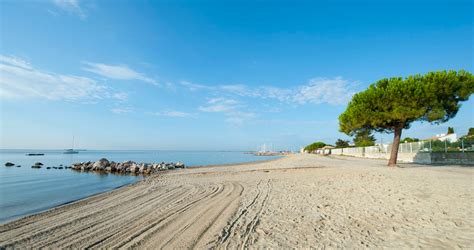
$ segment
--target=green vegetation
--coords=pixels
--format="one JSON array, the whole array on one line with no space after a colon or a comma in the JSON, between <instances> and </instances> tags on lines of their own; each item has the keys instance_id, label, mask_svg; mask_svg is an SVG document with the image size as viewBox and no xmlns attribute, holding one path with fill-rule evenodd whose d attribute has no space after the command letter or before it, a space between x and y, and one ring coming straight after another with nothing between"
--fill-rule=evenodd
<instances>
[{"instance_id":1,"label":"green vegetation","mask_svg":"<svg viewBox=\"0 0 474 250\"><path fill-rule=\"evenodd\" d=\"M323 142L315 142L305 147L304 150L308 152L312 152L316 150L325 146L327 145Z\"/></svg>"},{"instance_id":2,"label":"green vegetation","mask_svg":"<svg viewBox=\"0 0 474 250\"><path fill-rule=\"evenodd\" d=\"M421 141L417 138L413 138L407 137L405 138L400 142L404 143L417 142Z\"/></svg>"},{"instance_id":3,"label":"green vegetation","mask_svg":"<svg viewBox=\"0 0 474 250\"><path fill-rule=\"evenodd\" d=\"M363 130L358 130L355 134L354 143L356 147L360 147L373 146L375 145L375 140L376 142L374 135L372 135L370 130L366 129L361 129Z\"/></svg>"},{"instance_id":4,"label":"green vegetation","mask_svg":"<svg viewBox=\"0 0 474 250\"><path fill-rule=\"evenodd\" d=\"M474 136L474 128L470 127L472 128L469 128L467 136Z\"/></svg>"},{"instance_id":5,"label":"green vegetation","mask_svg":"<svg viewBox=\"0 0 474 250\"><path fill-rule=\"evenodd\" d=\"M414 121L425 121L436 124L443 123L454 117L461 106L460 102L468 100L474 90L474 78L472 74L463 70L457 71L447 71L431 72L424 75L415 75L404 78L397 77L379 80L367 89L354 95L347 108L339 117L340 131L350 135L356 134L362 130L390 133L394 133L393 147L388 165L392 167L396 165L400 140L403 129L408 129Z\"/></svg>"},{"instance_id":6,"label":"green vegetation","mask_svg":"<svg viewBox=\"0 0 474 250\"><path fill-rule=\"evenodd\" d=\"M349 147L349 142L350 141L346 140L339 139L335 142L336 148L342 148Z\"/></svg>"},{"instance_id":7,"label":"green vegetation","mask_svg":"<svg viewBox=\"0 0 474 250\"><path fill-rule=\"evenodd\" d=\"M448 134L453 134L454 132L454 128L452 127L448 127L447 135Z\"/></svg>"},{"instance_id":8,"label":"green vegetation","mask_svg":"<svg viewBox=\"0 0 474 250\"><path fill-rule=\"evenodd\" d=\"M464 151L474 151L474 137L465 137L455 142L443 141L437 140L429 142L429 141L424 143L423 148L428 149L432 148L431 149L432 152L446 152L444 151L453 152L458 152L464 149Z\"/></svg>"}]
</instances>

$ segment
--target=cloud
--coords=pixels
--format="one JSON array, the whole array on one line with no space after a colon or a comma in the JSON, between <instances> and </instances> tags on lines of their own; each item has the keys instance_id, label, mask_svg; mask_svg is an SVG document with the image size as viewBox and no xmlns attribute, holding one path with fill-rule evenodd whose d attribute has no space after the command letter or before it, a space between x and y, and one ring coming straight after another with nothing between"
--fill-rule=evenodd
<instances>
[{"instance_id":1,"label":"cloud","mask_svg":"<svg viewBox=\"0 0 474 250\"><path fill-rule=\"evenodd\" d=\"M27 61L23 59L17 57L11 56L0 55L0 62L8 64L14 66L26 69L32 69L30 63Z\"/></svg>"},{"instance_id":2,"label":"cloud","mask_svg":"<svg viewBox=\"0 0 474 250\"><path fill-rule=\"evenodd\" d=\"M339 105L346 104L355 92L354 88L355 84L346 80L341 77L336 77L334 78L314 78L309 80L308 83L291 88L283 88L271 86L262 86L252 87L242 84L209 86L187 82L180 83L181 85L192 91L203 90L207 90L212 92L217 95L224 96L238 96L251 98L268 99L273 99L280 102L299 105L309 104L318 104L327 103L333 105ZM223 107L211 107L205 108L202 111L218 109Z\"/></svg>"},{"instance_id":3,"label":"cloud","mask_svg":"<svg viewBox=\"0 0 474 250\"><path fill-rule=\"evenodd\" d=\"M222 113L226 117L225 121L234 125L240 126L246 121L250 120L256 117L256 114L252 112L245 112L238 109L246 106L237 101L233 99L228 99L220 97L216 98L209 99L207 103L208 105L203 107L199 107L199 110L203 112L216 113Z\"/></svg>"},{"instance_id":4,"label":"cloud","mask_svg":"<svg viewBox=\"0 0 474 250\"><path fill-rule=\"evenodd\" d=\"M112 108L111 111L116 114L121 114L119 115L123 114L132 113L133 111L134 110L128 107L115 107L117 108Z\"/></svg>"},{"instance_id":5,"label":"cloud","mask_svg":"<svg viewBox=\"0 0 474 250\"><path fill-rule=\"evenodd\" d=\"M181 81L180 84L186 88L191 91L194 91L204 89L212 89L212 87L207 86L190 82L186 81Z\"/></svg>"},{"instance_id":6,"label":"cloud","mask_svg":"<svg viewBox=\"0 0 474 250\"><path fill-rule=\"evenodd\" d=\"M162 116L173 117L177 118L181 118L194 117L195 115L196 114L185 112L173 110L164 110L166 111L158 112L153 113L153 115Z\"/></svg>"},{"instance_id":7,"label":"cloud","mask_svg":"<svg viewBox=\"0 0 474 250\"><path fill-rule=\"evenodd\" d=\"M128 94L124 92L119 92L115 93L111 96L114 98L118 100L123 102L127 100L128 98Z\"/></svg>"},{"instance_id":8,"label":"cloud","mask_svg":"<svg viewBox=\"0 0 474 250\"><path fill-rule=\"evenodd\" d=\"M53 4L58 7L58 8L71 14L77 15L79 18L83 19L87 18L87 15L84 9L84 8L81 7L79 3L79 0L52 0Z\"/></svg>"},{"instance_id":9,"label":"cloud","mask_svg":"<svg viewBox=\"0 0 474 250\"><path fill-rule=\"evenodd\" d=\"M0 55L0 96L6 98L43 98L51 100L62 100L88 102L94 100L110 98L111 99L118 99L122 100L126 99L126 93L116 93L104 85L98 84L95 80L85 77L80 76L59 74L48 72L34 68L30 63L25 60L16 57Z\"/></svg>"},{"instance_id":10,"label":"cloud","mask_svg":"<svg viewBox=\"0 0 474 250\"><path fill-rule=\"evenodd\" d=\"M157 81L144 75L144 74L138 72L132 69L125 65L110 65L99 63L83 62L86 66L84 70L97 74L110 79L123 80L138 80L146 82L155 85L159 85Z\"/></svg>"},{"instance_id":11,"label":"cloud","mask_svg":"<svg viewBox=\"0 0 474 250\"><path fill-rule=\"evenodd\" d=\"M254 118L258 116L255 113L251 112L234 111L226 114L227 117L225 121L234 125L240 126L244 124L246 121L254 119Z\"/></svg>"},{"instance_id":12,"label":"cloud","mask_svg":"<svg viewBox=\"0 0 474 250\"><path fill-rule=\"evenodd\" d=\"M199 110L203 112L225 112L229 111L234 110L241 106L239 102L233 99L217 98L213 98L208 100L208 105L199 107Z\"/></svg>"},{"instance_id":13,"label":"cloud","mask_svg":"<svg viewBox=\"0 0 474 250\"><path fill-rule=\"evenodd\" d=\"M315 78L310 80L309 83L303 86L299 87L297 91L293 96L293 101L297 103L302 104L310 103L317 104L326 103L336 105L346 104L350 100L352 96L355 92L351 88L348 81L341 78L341 77L337 77L332 79L326 78Z\"/></svg>"}]
</instances>

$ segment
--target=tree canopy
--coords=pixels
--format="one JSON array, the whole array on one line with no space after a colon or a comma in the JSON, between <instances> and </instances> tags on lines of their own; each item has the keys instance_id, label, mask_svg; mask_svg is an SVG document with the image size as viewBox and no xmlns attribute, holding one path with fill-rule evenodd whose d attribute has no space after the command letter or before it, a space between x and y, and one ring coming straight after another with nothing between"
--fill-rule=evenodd
<instances>
[{"instance_id":1,"label":"tree canopy","mask_svg":"<svg viewBox=\"0 0 474 250\"><path fill-rule=\"evenodd\" d=\"M349 147L349 141L340 139L338 139L335 143L336 148L340 148Z\"/></svg>"},{"instance_id":2,"label":"tree canopy","mask_svg":"<svg viewBox=\"0 0 474 250\"><path fill-rule=\"evenodd\" d=\"M340 130L349 135L353 135L362 130L368 130L387 133L394 132L394 145L389 165L395 165L402 128L407 130L414 121L425 121L436 124L444 123L456 115L461 105L460 102L467 100L474 91L474 77L467 71L462 70L458 71L445 71L431 72L424 75L415 75L404 78L398 77L382 79L373 84L366 90L355 94L345 110L339 117Z\"/></svg>"},{"instance_id":3,"label":"tree canopy","mask_svg":"<svg viewBox=\"0 0 474 250\"><path fill-rule=\"evenodd\" d=\"M304 149L306 151L311 152L323 147L327 145L323 142L315 142L311 144L306 146Z\"/></svg>"},{"instance_id":4,"label":"tree canopy","mask_svg":"<svg viewBox=\"0 0 474 250\"><path fill-rule=\"evenodd\" d=\"M447 135L448 134L453 134L454 132L454 128L452 127L448 127Z\"/></svg>"},{"instance_id":5,"label":"tree canopy","mask_svg":"<svg viewBox=\"0 0 474 250\"><path fill-rule=\"evenodd\" d=\"M406 142L408 143L413 142L417 142L421 141L417 138L405 137L407 138L405 138L400 142Z\"/></svg>"},{"instance_id":6,"label":"tree canopy","mask_svg":"<svg viewBox=\"0 0 474 250\"><path fill-rule=\"evenodd\" d=\"M339 118L341 131L347 134L353 134L357 131L365 128L381 132L393 132L396 127L409 128L413 121L426 121L434 123L440 123L445 122L456 115L460 107L460 102L468 100L474 89L474 78L471 73L463 70L457 71L447 71L431 72L424 75L416 75L405 78L399 77L383 79L373 84L366 90L358 93L354 95L345 112L341 114Z\"/></svg>"},{"instance_id":7,"label":"tree canopy","mask_svg":"<svg viewBox=\"0 0 474 250\"><path fill-rule=\"evenodd\" d=\"M355 146L359 147L374 146L375 144L376 139L375 139L374 135L372 135L371 131L367 129L361 129L363 130L359 130L355 133L354 142Z\"/></svg>"}]
</instances>

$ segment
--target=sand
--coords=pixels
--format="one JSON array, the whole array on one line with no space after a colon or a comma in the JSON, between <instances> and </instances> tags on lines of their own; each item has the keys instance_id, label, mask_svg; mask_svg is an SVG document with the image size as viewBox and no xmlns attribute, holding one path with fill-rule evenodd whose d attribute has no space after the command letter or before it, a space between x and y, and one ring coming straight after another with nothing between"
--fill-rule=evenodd
<instances>
[{"instance_id":1,"label":"sand","mask_svg":"<svg viewBox=\"0 0 474 250\"><path fill-rule=\"evenodd\" d=\"M354 158L338 158L304 154L290 156L269 162L187 169L168 172L148 178L144 181L18 220L0 226L0 247L103 248L121 247L156 248L282 248L333 247L442 248L474 248L474 219L473 215L474 195L474 169L467 167L442 167L406 165L402 168L388 168L385 161Z\"/></svg>"}]
</instances>

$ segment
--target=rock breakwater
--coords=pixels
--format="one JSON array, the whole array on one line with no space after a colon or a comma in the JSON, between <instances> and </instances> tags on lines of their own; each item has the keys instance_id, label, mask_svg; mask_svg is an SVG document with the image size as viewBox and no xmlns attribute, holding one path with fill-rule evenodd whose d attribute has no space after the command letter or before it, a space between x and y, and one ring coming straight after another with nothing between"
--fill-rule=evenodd
<instances>
[{"instance_id":1,"label":"rock breakwater","mask_svg":"<svg viewBox=\"0 0 474 250\"><path fill-rule=\"evenodd\" d=\"M185 168L185 164L180 162L174 163L173 162L169 163L162 162L160 163L139 163L132 161L118 162L110 161L104 158L103 158L95 162L86 162L76 163L71 166L71 169L78 171L84 171L105 172L127 174L143 174L145 175L155 173L159 171L174 169L179 168Z\"/></svg>"}]
</instances>

